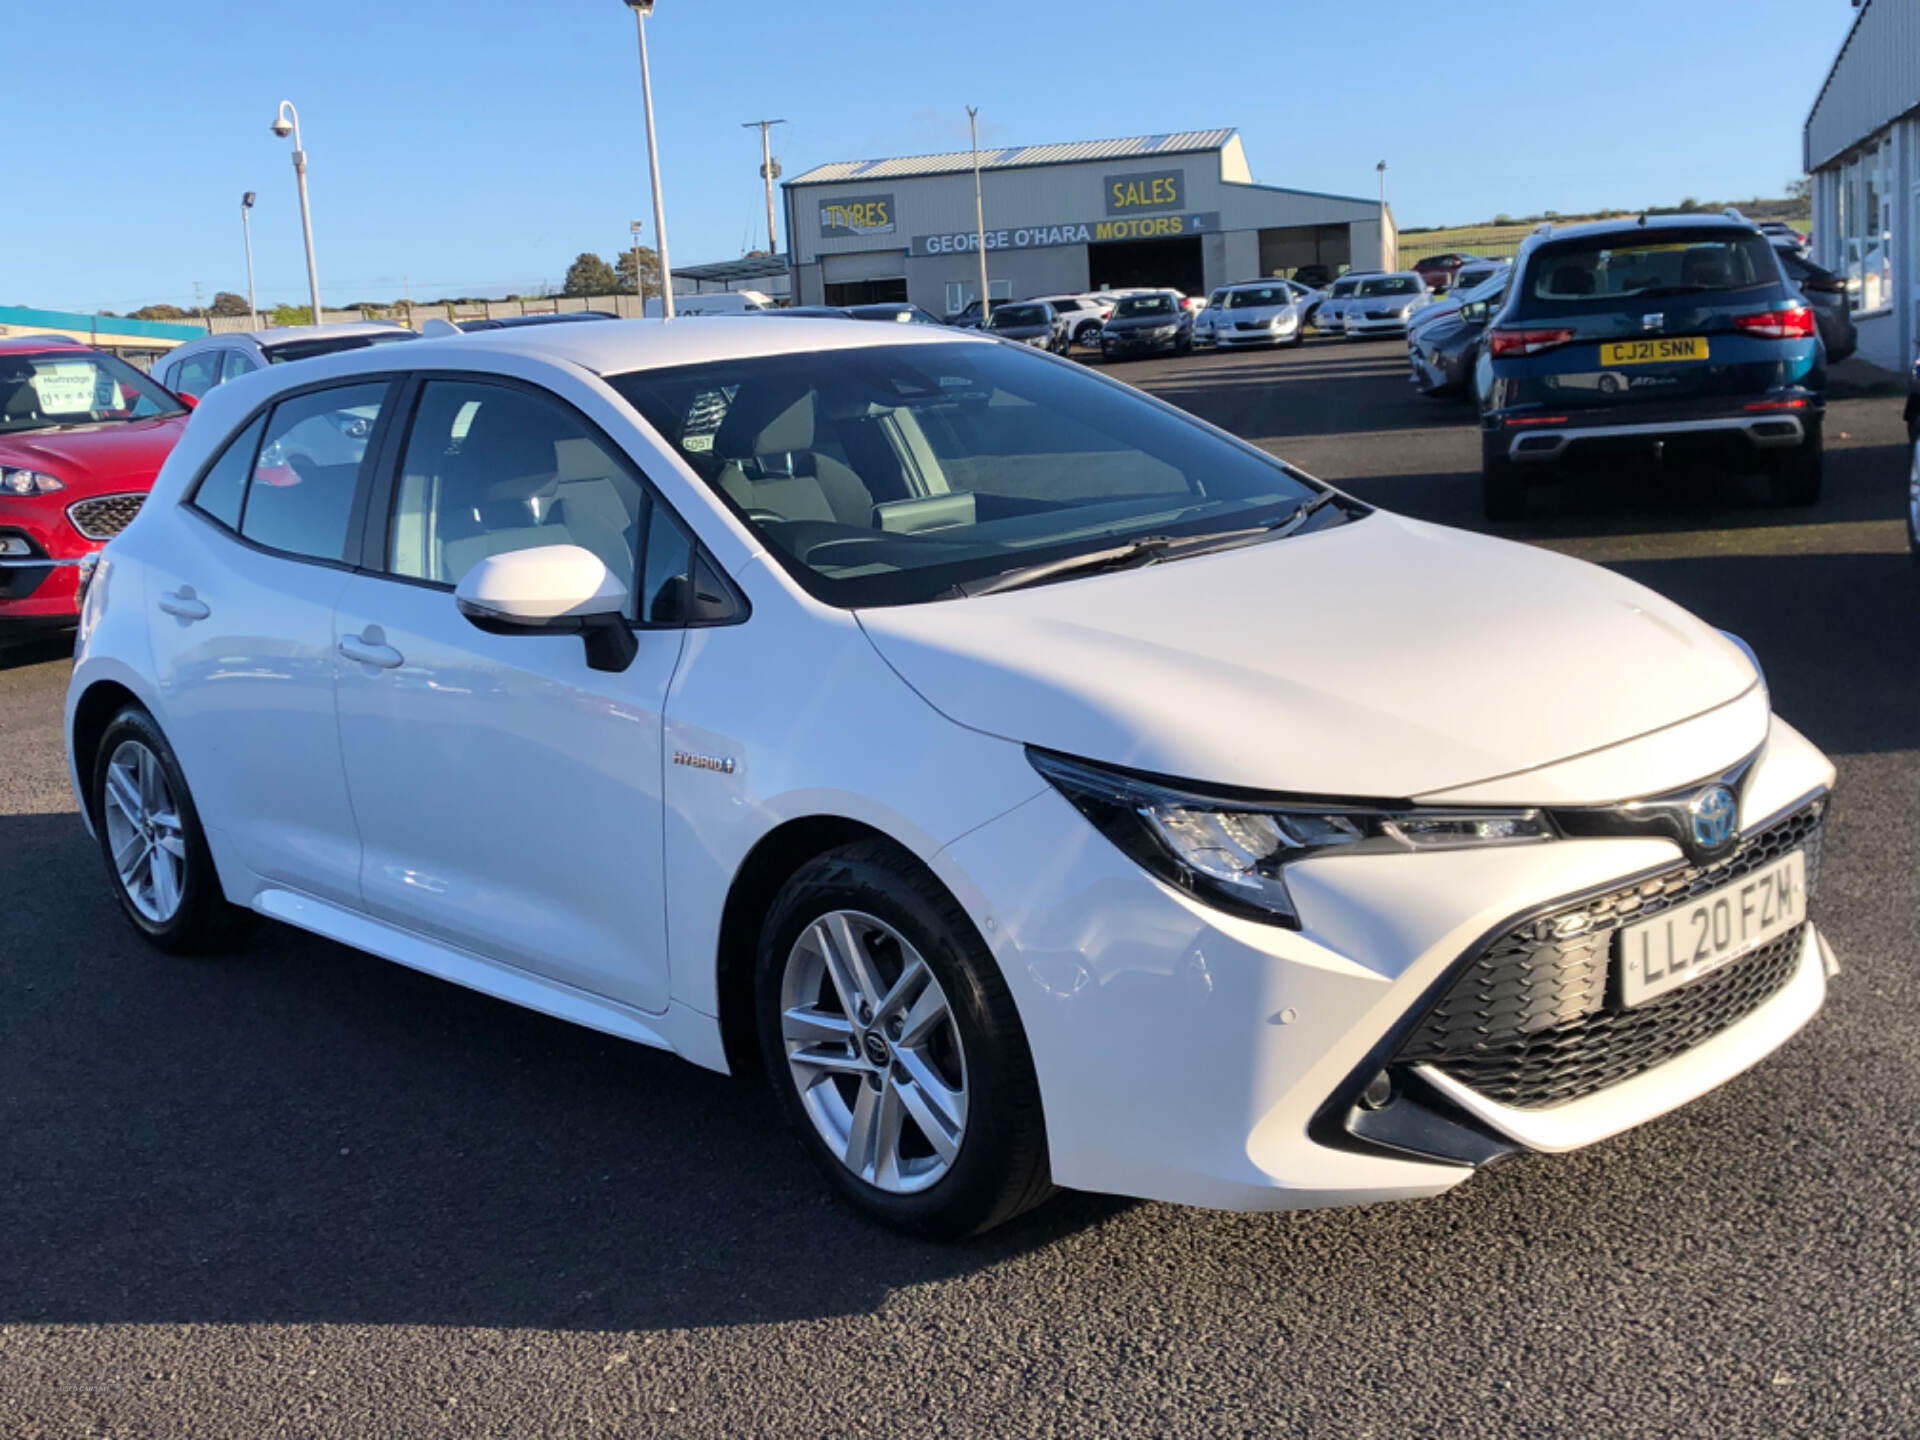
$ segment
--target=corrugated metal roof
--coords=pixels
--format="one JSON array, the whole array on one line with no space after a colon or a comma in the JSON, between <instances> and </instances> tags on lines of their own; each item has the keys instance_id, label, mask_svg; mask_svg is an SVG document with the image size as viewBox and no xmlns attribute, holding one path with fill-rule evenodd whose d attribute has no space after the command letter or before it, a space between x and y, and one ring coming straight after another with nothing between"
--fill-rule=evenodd
<instances>
[{"instance_id":1,"label":"corrugated metal roof","mask_svg":"<svg viewBox=\"0 0 1920 1440\"><path fill-rule=\"evenodd\" d=\"M1003 148L981 153L980 163L982 170L1147 157L1165 154L1220 150L1237 134L1236 128L1227 128L1105 140L1071 142ZM971 170L973 163L972 150L938 154L827 163L814 168L785 183L795 185L937 175Z\"/></svg>"},{"instance_id":2,"label":"corrugated metal roof","mask_svg":"<svg viewBox=\"0 0 1920 1440\"><path fill-rule=\"evenodd\" d=\"M1803 127L1803 165L1809 171L1827 165L1838 155L1920 104L1920 0L1862 0L1853 24L1834 61Z\"/></svg>"}]
</instances>

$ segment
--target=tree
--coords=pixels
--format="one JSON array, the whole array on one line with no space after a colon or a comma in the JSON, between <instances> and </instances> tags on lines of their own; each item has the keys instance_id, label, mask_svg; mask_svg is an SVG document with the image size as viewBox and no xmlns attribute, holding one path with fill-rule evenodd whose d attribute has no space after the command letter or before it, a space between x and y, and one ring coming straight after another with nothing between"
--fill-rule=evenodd
<instances>
[{"instance_id":1,"label":"tree","mask_svg":"<svg viewBox=\"0 0 1920 1440\"><path fill-rule=\"evenodd\" d=\"M172 321L186 318L186 312L179 307L164 303L145 306L132 312L130 318L152 321Z\"/></svg>"},{"instance_id":2,"label":"tree","mask_svg":"<svg viewBox=\"0 0 1920 1440\"><path fill-rule=\"evenodd\" d=\"M614 294L636 294L636 251L630 248L621 252L615 271ZM641 245L638 249L638 281L644 284L646 293L659 293L659 270L657 253L650 248Z\"/></svg>"},{"instance_id":3,"label":"tree","mask_svg":"<svg viewBox=\"0 0 1920 1440\"><path fill-rule=\"evenodd\" d=\"M208 311L212 316L226 317L239 317L251 314L251 308L245 298L231 292L216 292Z\"/></svg>"},{"instance_id":4,"label":"tree","mask_svg":"<svg viewBox=\"0 0 1920 1440\"><path fill-rule=\"evenodd\" d=\"M310 306L293 306L284 304L273 307L270 318L273 325L280 326L306 325L312 323L312 312Z\"/></svg>"},{"instance_id":5,"label":"tree","mask_svg":"<svg viewBox=\"0 0 1920 1440\"><path fill-rule=\"evenodd\" d=\"M1788 182L1785 188L1786 198L1805 203L1811 199L1811 178L1803 175Z\"/></svg>"},{"instance_id":6,"label":"tree","mask_svg":"<svg viewBox=\"0 0 1920 1440\"><path fill-rule=\"evenodd\" d=\"M596 254L583 251L568 269L563 284L563 295L570 297L599 296L616 293L617 281L615 270Z\"/></svg>"}]
</instances>

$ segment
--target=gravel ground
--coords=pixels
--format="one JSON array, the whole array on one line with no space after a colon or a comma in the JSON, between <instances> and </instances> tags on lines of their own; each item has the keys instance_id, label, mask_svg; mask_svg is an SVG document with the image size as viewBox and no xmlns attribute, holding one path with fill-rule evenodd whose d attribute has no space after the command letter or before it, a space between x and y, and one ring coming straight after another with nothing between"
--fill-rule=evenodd
<instances>
[{"instance_id":1,"label":"gravel ground","mask_svg":"<svg viewBox=\"0 0 1920 1440\"><path fill-rule=\"evenodd\" d=\"M281 929L237 961L169 964L140 949L114 911L65 785L58 730L66 661L57 645L0 653L0 1435L39 1436L1329 1436L1910 1436L1920 1432L1920 1175L1916 952L1920 947L1920 582L1897 521L1905 469L1897 400L1843 400L1829 416L1828 498L1810 512L1774 512L1733 476L1652 477L1551 495L1511 534L1614 566L1749 638L1765 661L1778 708L1836 757L1842 775L1817 912L1845 968L1824 1015L1772 1060L1677 1114L1573 1156L1520 1158L1435 1201L1342 1212L1243 1217L1074 1194L972 1246L929 1248L870 1228L828 1202L763 1092ZM1465 409L1410 393L1399 345L1316 341L1299 351L1136 363L1117 372L1377 502L1444 522L1478 525L1477 446ZM1595 657L1594 685L1636 683Z\"/></svg>"}]
</instances>

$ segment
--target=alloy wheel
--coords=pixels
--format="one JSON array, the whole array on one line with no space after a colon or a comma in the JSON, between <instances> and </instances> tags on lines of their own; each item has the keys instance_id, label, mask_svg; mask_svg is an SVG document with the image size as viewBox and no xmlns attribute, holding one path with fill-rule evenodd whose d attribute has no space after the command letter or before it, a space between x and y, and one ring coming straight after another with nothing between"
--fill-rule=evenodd
<instances>
[{"instance_id":1,"label":"alloy wheel","mask_svg":"<svg viewBox=\"0 0 1920 1440\"><path fill-rule=\"evenodd\" d=\"M965 1135L968 1095L965 1058L953 1011L940 983L917 949L889 924L859 911L835 910L822 915L800 933L787 956L781 989L781 1031L788 1069L804 1109L821 1140L855 1176L887 1193L908 1194L929 1188L950 1171Z\"/></svg>"},{"instance_id":2,"label":"alloy wheel","mask_svg":"<svg viewBox=\"0 0 1920 1440\"><path fill-rule=\"evenodd\" d=\"M112 862L125 895L139 913L154 924L167 924L179 910L184 896L187 850L179 807L159 757L139 740L127 739L115 749L107 767L102 808Z\"/></svg>"}]
</instances>

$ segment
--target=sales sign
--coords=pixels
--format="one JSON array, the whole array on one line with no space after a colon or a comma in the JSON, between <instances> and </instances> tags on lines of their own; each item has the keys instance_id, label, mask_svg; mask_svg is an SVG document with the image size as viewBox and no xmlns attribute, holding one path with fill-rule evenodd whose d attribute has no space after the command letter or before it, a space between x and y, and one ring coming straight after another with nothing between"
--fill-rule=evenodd
<instances>
[{"instance_id":1,"label":"sales sign","mask_svg":"<svg viewBox=\"0 0 1920 1440\"><path fill-rule=\"evenodd\" d=\"M855 197L845 197L819 201L819 232L823 237L892 234L895 230L895 204L892 192Z\"/></svg>"},{"instance_id":2,"label":"sales sign","mask_svg":"<svg viewBox=\"0 0 1920 1440\"><path fill-rule=\"evenodd\" d=\"M1105 210L1108 215L1127 215L1156 210L1180 210L1185 202L1184 170L1176 170L1107 175L1104 180Z\"/></svg>"}]
</instances>

